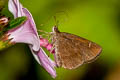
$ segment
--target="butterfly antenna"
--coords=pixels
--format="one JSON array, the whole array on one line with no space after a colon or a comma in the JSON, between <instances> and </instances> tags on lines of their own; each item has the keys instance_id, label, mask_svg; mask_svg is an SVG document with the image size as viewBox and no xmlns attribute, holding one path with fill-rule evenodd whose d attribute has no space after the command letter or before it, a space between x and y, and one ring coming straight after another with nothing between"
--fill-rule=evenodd
<instances>
[{"instance_id":1,"label":"butterfly antenna","mask_svg":"<svg viewBox=\"0 0 120 80\"><path fill-rule=\"evenodd\" d=\"M56 18L56 16L54 16L55 23L55 27L58 27L59 26L59 22Z\"/></svg>"}]
</instances>

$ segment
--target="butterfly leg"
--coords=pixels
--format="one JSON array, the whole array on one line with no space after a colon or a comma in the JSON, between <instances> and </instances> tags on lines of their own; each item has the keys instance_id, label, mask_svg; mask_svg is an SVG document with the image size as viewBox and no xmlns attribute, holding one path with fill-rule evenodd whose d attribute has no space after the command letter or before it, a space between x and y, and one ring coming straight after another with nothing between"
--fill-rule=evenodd
<instances>
[{"instance_id":1,"label":"butterfly leg","mask_svg":"<svg viewBox=\"0 0 120 80\"><path fill-rule=\"evenodd\" d=\"M55 53L54 49L55 51L55 45L53 43L52 49L51 47L50 53L54 54Z\"/></svg>"},{"instance_id":2,"label":"butterfly leg","mask_svg":"<svg viewBox=\"0 0 120 80\"><path fill-rule=\"evenodd\" d=\"M50 36L50 32L48 32L41 30L37 30L40 32L42 32L42 34L38 36L43 36L47 37L48 40Z\"/></svg>"}]
</instances>

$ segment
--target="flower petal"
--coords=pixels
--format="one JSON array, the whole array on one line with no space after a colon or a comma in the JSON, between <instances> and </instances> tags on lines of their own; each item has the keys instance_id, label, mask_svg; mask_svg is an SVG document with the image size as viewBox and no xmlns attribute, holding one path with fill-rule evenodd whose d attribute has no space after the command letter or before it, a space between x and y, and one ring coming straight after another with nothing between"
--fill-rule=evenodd
<instances>
[{"instance_id":1,"label":"flower petal","mask_svg":"<svg viewBox=\"0 0 120 80\"><path fill-rule=\"evenodd\" d=\"M8 5L9 7L8 8L10 11L14 16L15 17L17 17L17 10L18 12L17 7L14 1L15 0L9 0Z\"/></svg>"},{"instance_id":2,"label":"flower petal","mask_svg":"<svg viewBox=\"0 0 120 80\"><path fill-rule=\"evenodd\" d=\"M19 2L19 0L9 0L9 5L8 3L9 8L8 6L10 12L14 15L15 18L18 17L24 16L24 14L22 10L22 6Z\"/></svg>"},{"instance_id":3,"label":"flower petal","mask_svg":"<svg viewBox=\"0 0 120 80\"><path fill-rule=\"evenodd\" d=\"M54 68L56 66L54 62L48 57L42 49L40 49L40 50L37 55L38 55L39 61L40 59L41 64L52 77L55 78L56 76L56 72Z\"/></svg>"},{"instance_id":4,"label":"flower petal","mask_svg":"<svg viewBox=\"0 0 120 80\"><path fill-rule=\"evenodd\" d=\"M10 34L9 39L13 38L12 39L11 41L13 42L20 43L26 43L31 45L34 47L32 47L34 51L39 51L40 46L39 42L40 44L39 38L37 32L36 26L32 17L32 16L28 10L22 7L22 6L19 2L19 0L12 0L14 1L10 0L9 1L9 8L10 12L12 12L13 13L15 17L27 16L28 19L27 20L23 25L14 29L8 31L8 34ZM15 9L10 9L13 8Z\"/></svg>"},{"instance_id":5,"label":"flower petal","mask_svg":"<svg viewBox=\"0 0 120 80\"><path fill-rule=\"evenodd\" d=\"M30 23L32 26L35 26L33 27L32 28L38 37L39 37L37 31L35 23L33 18L31 14L26 8L22 8L26 16L29 17Z\"/></svg>"}]
</instances>

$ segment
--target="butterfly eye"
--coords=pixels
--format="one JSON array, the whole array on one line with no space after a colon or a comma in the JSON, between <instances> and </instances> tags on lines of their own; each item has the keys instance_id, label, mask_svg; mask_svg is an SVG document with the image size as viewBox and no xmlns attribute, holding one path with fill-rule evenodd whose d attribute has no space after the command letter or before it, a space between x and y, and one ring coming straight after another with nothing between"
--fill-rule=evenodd
<instances>
[{"instance_id":1,"label":"butterfly eye","mask_svg":"<svg viewBox=\"0 0 120 80\"><path fill-rule=\"evenodd\" d=\"M58 27L56 26L54 27L53 28L53 32L59 32Z\"/></svg>"}]
</instances>

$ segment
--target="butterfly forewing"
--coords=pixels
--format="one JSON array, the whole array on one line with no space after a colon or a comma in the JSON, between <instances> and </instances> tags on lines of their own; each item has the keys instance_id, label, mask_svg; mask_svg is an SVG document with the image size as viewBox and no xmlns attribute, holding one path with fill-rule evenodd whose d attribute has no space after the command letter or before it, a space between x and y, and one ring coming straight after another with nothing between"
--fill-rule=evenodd
<instances>
[{"instance_id":1,"label":"butterfly forewing","mask_svg":"<svg viewBox=\"0 0 120 80\"><path fill-rule=\"evenodd\" d=\"M57 34L53 36L54 46L55 44L55 52L56 62L59 67L63 67L69 69L73 69L78 67L84 63L90 62L94 60L100 53L101 51L101 47L95 43L80 37L72 34L63 32L58 32L60 33L55 33Z\"/></svg>"}]
</instances>

